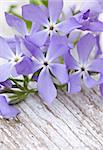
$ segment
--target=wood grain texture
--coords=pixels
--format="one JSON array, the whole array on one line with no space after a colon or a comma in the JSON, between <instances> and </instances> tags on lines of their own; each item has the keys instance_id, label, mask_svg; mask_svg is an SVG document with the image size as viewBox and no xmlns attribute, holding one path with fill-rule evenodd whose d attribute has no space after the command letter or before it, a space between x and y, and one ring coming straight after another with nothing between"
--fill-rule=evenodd
<instances>
[{"instance_id":1,"label":"wood grain texture","mask_svg":"<svg viewBox=\"0 0 103 150\"><path fill-rule=\"evenodd\" d=\"M92 90L84 89L78 94L68 95L68 94L62 91L58 91L58 95L57 99L53 102L51 106L48 106L42 103L41 99L37 96L31 96L26 100L18 105L19 109L21 110L21 114L19 115L18 120L11 120L9 121L0 119L0 150L103 150L103 102L101 98L97 89Z\"/></svg>"}]
</instances>

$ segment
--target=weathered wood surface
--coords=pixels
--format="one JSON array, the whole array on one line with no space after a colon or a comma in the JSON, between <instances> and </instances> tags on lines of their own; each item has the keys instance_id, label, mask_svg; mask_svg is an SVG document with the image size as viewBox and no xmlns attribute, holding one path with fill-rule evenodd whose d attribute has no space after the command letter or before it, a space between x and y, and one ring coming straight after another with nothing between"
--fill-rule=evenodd
<instances>
[{"instance_id":1,"label":"weathered wood surface","mask_svg":"<svg viewBox=\"0 0 103 150\"><path fill-rule=\"evenodd\" d=\"M63 92L62 91L58 91L58 98L55 100L51 106L47 106L41 102L40 98L38 96L30 97L24 102L20 103L18 107L20 108L21 112L20 116L18 121L14 121L0 120L0 150L103 150L103 102L100 97L97 90L90 90L84 89L81 93L77 94L69 95L68 96Z\"/></svg>"}]
</instances>

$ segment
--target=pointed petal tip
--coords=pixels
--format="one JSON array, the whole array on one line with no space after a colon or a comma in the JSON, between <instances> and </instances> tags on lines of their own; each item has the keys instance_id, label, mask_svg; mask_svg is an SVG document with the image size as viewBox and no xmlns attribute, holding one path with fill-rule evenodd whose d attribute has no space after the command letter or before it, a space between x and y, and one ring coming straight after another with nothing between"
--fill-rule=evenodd
<instances>
[{"instance_id":1,"label":"pointed petal tip","mask_svg":"<svg viewBox=\"0 0 103 150\"><path fill-rule=\"evenodd\" d=\"M38 89L40 97L47 103L49 104L50 103L55 99L57 95L57 91L54 85L52 80L48 69L44 68L41 72L38 79Z\"/></svg>"},{"instance_id":2,"label":"pointed petal tip","mask_svg":"<svg viewBox=\"0 0 103 150\"><path fill-rule=\"evenodd\" d=\"M18 109L13 106L9 105L7 101L7 97L6 97L2 95L0 95L0 116L5 119L13 119L17 117L20 113L19 109Z\"/></svg>"}]
</instances>

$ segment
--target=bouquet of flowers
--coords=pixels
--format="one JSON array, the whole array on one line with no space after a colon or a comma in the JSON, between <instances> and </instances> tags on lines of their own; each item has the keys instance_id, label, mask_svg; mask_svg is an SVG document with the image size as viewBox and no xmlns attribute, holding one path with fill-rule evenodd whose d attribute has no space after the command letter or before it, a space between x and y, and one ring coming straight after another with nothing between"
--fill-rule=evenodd
<instances>
[{"instance_id":1,"label":"bouquet of flowers","mask_svg":"<svg viewBox=\"0 0 103 150\"><path fill-rule=\"evenodd\" d=\"M81 92L81 86L84 85L88 88L92 88L96 86L100 87L101 94L103 95L103 57L100 42L100 36L103 31L103 22L99 20L99 16L102 12L102 1L98 0L97 4L101 4L101 7L97 7L99 8L89 6L82 9L83 10L76 11L75 8L71 9L71 15L68 14L65 16L62 11L63 7L63 0L48 0L48 5L41 5L27 4L22 7L22 15L21 17L5 12L6 21L9 26L15 29L18 33L12 38L5 38L0 35L0 60L2 60L0 64L0 115L4 118L8 119L10 118L14 118L21 112L12 105L20 102L25 99L30 94L34 94L38 93L42 100L49 104L57 97L57 89L60 88L70 93ZM27 25L27 20L32 24L28 29Z\"/></svg>"}]
</instances>

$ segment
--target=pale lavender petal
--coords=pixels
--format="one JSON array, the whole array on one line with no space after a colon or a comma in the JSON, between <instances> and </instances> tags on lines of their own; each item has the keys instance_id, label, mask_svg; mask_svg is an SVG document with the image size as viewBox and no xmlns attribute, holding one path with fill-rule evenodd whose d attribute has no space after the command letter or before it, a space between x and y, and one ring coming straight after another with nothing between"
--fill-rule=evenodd
<instances>
[{"instance_id":1,"label":"pale lavender petal","mask_svg":"<svg viewBox=\"0 0 103 150\"><path fill-rule=\"evenodd\" d=\"M23 40L25 41L23 41L25 46L24 50L25 49L24 55L25 54L27 56L32 57L33 56L39 60L44 59L44 55L42 51L41 51L39 47L27 40L27 39L27 38Z\"/></svg>"},{"instance_id":2,"label":"pale lavender petal","mask_svg":"<svg viewBox=\"0 0 103 150\"><path fill-rule=\"evenodd\" d=\"M47 54L46 58L49 60L53 61L54 60L60 56L64 55L64 54L68 49L68 41L66 37L64 36L59 37L61 36L53 36L50 41L50 42Z\"/></svg>"},{"instance_id":3,"label":"pale lavender petal","mask_svg":"<svg viewBox=\"0 0 103 150\"><path fill-rule=\"evenodd\" d=\"M34 22L33 21L32 25L29 35L33 35L32 34L39 31L41 26L38 24Z\"/></svg>"},{"instance_id":4,"label":"pale lavender petal","mask_svg":"<svg viewBox=\"0 0 103 150\"><path fill-rule=\"evenodd\" d=\"M50 66L50 70L55 77L63 84L67 83L68 81L68 73L65 65L63 64L51 64Z\"/></svg>"},{"instance_id":5,"label":"pale lavender petal","mask_svg":"<svg viewBox=\"0 0 103 150\"><path fill-rule=\"evenodd\" d=\"M77 61L76 61L70 53L70 51L67 51L64 56L64 60L66 65L68 69L77 69L78 67Z\"/></svg>"},{"instance_id":6,"label":"pale lavender petal","mask_svg":"<svg viewBox=\"0 0 103 150\"><path fill-rule=\"evenodd\" d=\"M11 49L10 49L9 45L4 38L0 37L0 57L8 59L11 59L14 55Z\"/></svg>"},{"instance_id":7,"label":"pale lavender petal","mask_svg":"<svg viewBox=\"0 0 103 150\"><path fill-rule=\"evenodd\" d=\"M26 57L24 57L23 60L15 65L16 70L18 74L27 75L31 74L32 73L33 73L34 66L33 62L30 58Z\"/></svg>"},{"instance_id":8,"label":"pale lavender petal","mask_svg":"<svg viewBox=\"0 0 103 150\"><path fill-rule=\"evenodd\" d=\"M16 66L13 66L11 72L11 76L14 78L18 77L19 75L17 72L16 68L14 67Z\"/></svg>"},{"instance_id":9,"label":"pale lavender petal","mask_svg":"<svg viewBox=\"0 0 103 150\"><path fill-rule=\"evenodd\" d=\"M88 73L84 73L83 76L83 80L86 86L86 87L91 88L97 85L99 82L91 77Z\"/></svg>"},{"instance_id":10,"label":"pale lavender petal","mask_svg":"<svg viewBox=\"0 0 103 150\"><path fill-rule=\"evenodd\" d=\"M19 113L20 115L20 111L16 108L8 104L7 100L5 96L0 95L0 114L3 118L8 119L12 118L16 118Z\"/></svg>"},{"instance_id":11,"label":"pale lavender petal","mask_svg":"<svg viewBox=\"0 0 103 150\"><path fill-rule=\"evenodd\" d=\"M22 8L22 14L23 18L27 19L25 20L31 20L29 21L36 22L38 24L42 25L46 25L48 22L48 18L42 9L38 6L36 6L32 4L27 4L29 5L24 5Z\"/></svg>"},{"instance_id":12,"label":"pale lavender petal","mask_svg":"<svg viewBox=\"0 0 103 150\"><path fill-rule=\"evenodd\" d=\"M101 54L102 54L101 44L100 43L101 35L99 33L96 37L96 56L97 56Z\"/></svg>"},{"instance_id":13,"label":"pale lavender petal","mask_svg":"<svg viewBox=\"0 0 103 150\"><path fill-rule=\"evenodd\" d=\"M103 83L103 74L101 72L100 77L98 81L98 83L99 85Z\"/></svg>"},{"instance_id":14,"label":"pale lavender petal","mask_svg":"<svg viewBox=\"0 0 103 150\"><path fill-rule=\"evenodd\" d=\"M16 16L10 15L12 14L5 13L6 20L9 26L13 27L14 28L20 33L23 35L26 35L28 33L26 25L24 21Z\"/></svg>"},{"instance_id":15,"label":"pale lavender petal","mask_svg":"<svg viewBox=\"0 0 103 150\"><path fill-rule=\"evenodd\" d=\"M16 45L16 41L14 37L12 38L8 37L10 38L6 38L6 42L8 43L10 48L13 50L15 49Z\"/></svg>"},{"instance_id":16,"label":"pale lavender petal","mask_svg":"<svg viewBox=\"0 0 103 150\"><path fill-rule=\"evenodd\" d=\"M1 65L0 66L0 82L2 82L6 80L10 77L12 67L13 66L9 63Z\"/></svg>"},{"instance_id":17,"label":"pale lavender petal","mask_svg":"<svg viewBox=\"0 0 103 150\"><path fill-rule=\"evenodd\" d=\"M48 0L48 5L49 13L50 21L54 23L56 23L58 18L59 18L61 11L62 13L63 4L63 0L58 0L60 1L57 0L53 1L55 0Z\"/></svg>"},{"instance_id":18,"label":"pale lavender petal","mask_svg":"<svg viewBox=\"0 0 103 150\"><path fill-rule=\"evenodd\" d=\"M90 54L93 49L94 45L95 47L96 42L95 37L91 34L89 33L87 34L81 38L79 42L78 43L77 48L79 57L81 62L83 63L87 62L88 58Z\"/></svg>"},{"instance_id":19,"label":"pale lavender petal","mask_svg":"<svg viewBox=\"0 0 103 150\"><path fill-rule=\"evenodd\" d=\"M27 38L25 38L21 40L21 44L20 45L22 53L26 56L31 57L32 55L29 49L31 49L28 47L30 47L28 43L31 43L25 39Z\"/></svg>"},{"instance_id":20,"label":"pale lavender petal","mask_svg":"<svg viewBox=\"0 0 103 150\"><path fill-rule=\"evenodd\" d=\"M95 32L103 32L103 22L97 21L93 21L95 22L90 22L89 27L88 25L88 30Z\"/></svg>"},{"instance_id":21,"label":"pale lavender petal","mask_svg":"<svg viewBox=\"0 0 103 150\"><path fill-rule=\"evenodd\" d=\"M103 83L99 85L101 86L98 88L100 88L100 92L103 97Z\"/></svg>"},{"instance_id":22,"label":"pale lavender petal","mask_svg":"<svg viewBox=\"0 0 103 150\"><path fill-rule=\"evenodd\" d=\"M43 5L39 5L39 6L47 17L49 17L48 7L47 9L47 7Z\"/></svg>"},{"instance_id":23,"label":"pale lavender petal","mask_svg":"<svg viewBox=\"0 0 103 150\"><path fill-rule=\"evenodd\" d=\"M52 80L48 69L46 68L44 68L41 72L38 79L38 85L37 83L38 87L38 91L42 99L48 103L50 103L56 98L57 94L57 92Z\"/></svg>"},{"instance_id":24,"label":"pale lavender petal","mask_svg":"<svg viewBox=\"0 0 103 150\"><path fill-rule=\"evenodd\" d=\"M1 85L7 88L12 88L12 82L10 80L6 80L6 81L0 83L0 85Z\"/></svg>"},{"instance_id":25,"label":"pale lavender petal","mask_svg":"<svg viewBox=\"0 0 103 150\"><path fill-rule=\"evenodd\" d=\"M41 69L43 66L39 61L40 60L33 60L33 66L34 64L33 71L34 73Z\"/></svg>"},{"instance_id":26,"label":"pale lavender petal","mask_svg":"<svg viewBox=\"0 0 103 150\"><path fill-rule=\"evenodd\" d=\"M57 30L65 34L67 34L73 30L81 27L81 26L77 21L75 18L72 17L67 20L62 22L57 25Z\"/></svg>"},{"instance_id":27,"label":"pale lavender petal","mask_svg":"<svg viewBox=\"0 0 103 150\"><path fill-rule=\"evenodd\" d=\"M22 56L23 54L22 49L21 51L22 46L21 48L22 43L22 39L17 36L15 36L16 43L15 52L16 56Z\"/></svg>"},{"instance_id":28,"label":"pale lavender petal","mask_svg":"<svg viewBox=\"0 0 103 150\"><path fill-rule=\"evenodd\" d=\"M96 58L88 68L89 71L93 71L103 73L103 58L98 58L97 60Z\"/></svg>"},{"instance_id":29,"label":"pale lavender petal","mask_svg":"<svg viewBox=\"0 0 103 150\"><path fill-rule=\"evenodd\" d=\"M49 36L48 30L46 29L38 32L36 32L32 33L30 36L26 36L26 39L34 44L36 44L38 46L43 46L48 38Z\"/></svg>"},{"instance_id":30,"label":"pale lavender petal","mask_svg":"<svg viewBox=\"0 0 103 150\"><path fill-rule=\"evenodd\" d=\"M69 75L68 89L69 94L70 93L74 93L82 91L81 90L81 76L79 72L75 73L71 75Z\"/></svg>"}]
</instances>

